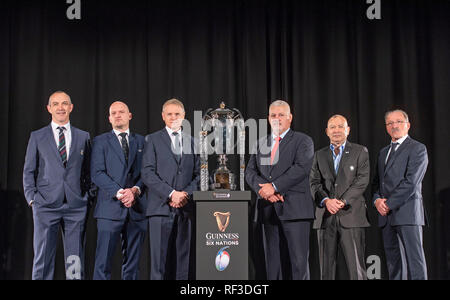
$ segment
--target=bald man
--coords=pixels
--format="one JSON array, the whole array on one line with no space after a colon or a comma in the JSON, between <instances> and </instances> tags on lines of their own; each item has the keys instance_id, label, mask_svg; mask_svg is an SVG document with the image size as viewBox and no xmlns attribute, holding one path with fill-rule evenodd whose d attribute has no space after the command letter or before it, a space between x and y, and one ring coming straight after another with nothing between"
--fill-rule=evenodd
<instances>
[{"instance_id":1,"label":"bald man","mask_svg":"<svg viewBox=\"0 0 450 300\"><path fill-rule=\"evenodd\" d=\"M138 268L142 245L145 238L147 223L145 215L146 205L144 194L144 186L141 180L140 175L144 143L144 137L135 133L131 133L129 126L132 116L126 103L118 101L111 105L109 111L109 119L113 130L96 137L93 141L92 158L91 166L92 180L98 188L98 197L94 215L97 220L98 235L93 280L109 280L111 276L111 264L120 236L123 259L122 258L122 280L134 280L139 279L139 272Z\"/></svg>"},{"instance_id":2,"label":"bald man","mask_svg":"<svg viewBox=\"0 0 450 300\"><path fill-rule=\"evenodd\" d=\"M33 246L34 250L34 256L32 276L32 280L52 280L54 276L56 250L58 239L58 231L61 227L64 244L64 254L67 279L84 279L84 270L85 220L87 212L91 185L89 172L90 154L90 134L73 126L70 121L70 115L74 107L69 95L62 91L57 91L51 95L48 102L47 109L52 118L51 124L31 133L27 149L23 173L23 186L26 200L32 209L34 226Z\"/></svg>"},{"instance_id":3,"label":"bald man","mask_svg":"<svg viewBox=\"0 0 450 300\"><path fill-rule=\"evenodd\" d=\"M350 280L359 280L366 279L365 254L365 228L370 226L366 216L366 206L363 194L369 182L370 172L369 155L366 147L347 141L350 130L346 118L340 115L334 115L328 121L326 133L330 140L330 145L316 152L314 158L313 164L310 175L310 182L311 192L316 204L316 219L312 227L317 230L321 276L323 280L335 280L337 252L340 246L343 252L349 275Z\"/></svg>"}]
</instances>

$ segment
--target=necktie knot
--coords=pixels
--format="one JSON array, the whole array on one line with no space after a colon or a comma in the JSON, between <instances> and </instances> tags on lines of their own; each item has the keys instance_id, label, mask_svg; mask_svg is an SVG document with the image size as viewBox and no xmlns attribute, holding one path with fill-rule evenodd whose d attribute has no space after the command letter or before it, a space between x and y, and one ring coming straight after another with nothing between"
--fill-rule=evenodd
<instances>
[{"instance_id":1,"label":"necktie knot","mask_svg":"<svg viewBox=\"0 0 450 300\"><path fill-rule=\"evenodd\" d=\"M125 132L121 133L118 135L120 136L124 139L126 139L127 135L127 133Z\"/></svg>"},{"instance_id":2,"label":"necktie knot","mask_svg":"<svg viewBox=\"0 0 450 300\"><path fill-rule=\"evenodd\" d=\"M63 132L67 129L63 126L59 126L61 127L57 127L57 131L58 129L60 134L63 133L65 133Z\"/></svg>"}]
</instances>

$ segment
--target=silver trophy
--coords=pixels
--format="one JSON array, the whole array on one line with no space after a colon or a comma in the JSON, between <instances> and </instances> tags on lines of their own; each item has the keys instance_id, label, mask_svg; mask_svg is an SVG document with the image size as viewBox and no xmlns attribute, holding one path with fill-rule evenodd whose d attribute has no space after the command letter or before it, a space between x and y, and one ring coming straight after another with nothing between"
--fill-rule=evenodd
<instances>
[{"instance_id":1,"label":"silver trophy","mask_svg":"<svg viewBox=\"0 0 450 300\"><path fill-rule=\"evenodd\" d=\"M235 108L230 109L226 107L223 101L218 109L208 109L202 120L200 136L201 181L201 191L228 189L226 190L237 190L235 174L227 167L228 156L235 154L234 150L236 149L240 159L240 172L239 170L240 180L239 185L241 191L244 191L244 186L245 160L244 156L245 152L245 129L243 117L239 110ZM213 173L211 177L209 176L208 159L209 154L218 154L218 167ZM235 141L234 135L235 127L237 130L237 136Z\"/></svg>"}]
</instances>

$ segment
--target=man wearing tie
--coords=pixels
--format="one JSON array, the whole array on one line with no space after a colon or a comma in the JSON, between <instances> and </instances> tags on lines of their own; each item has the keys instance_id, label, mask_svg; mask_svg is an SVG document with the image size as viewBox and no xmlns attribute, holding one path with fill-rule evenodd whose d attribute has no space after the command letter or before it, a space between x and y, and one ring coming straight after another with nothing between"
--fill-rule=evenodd
<instances>
[{"instance_id":1,"label":"man wearing tie","mask_svg":"<svg viewBox=\"0 0 450 300\"><path fill-rule=\"evenodd\" d=\"M409 137L408 133L410 126L408 115L403 110L393 110L385 114L386 129L391 138L391 144L382 149L379 154L373 188L374 192L373 198L374 204L379 214L378 224L382 229L383 240L390 280L412 279L410 280L427 280L427 269L423 247L423 227L426 221L422 196L422 181L426 172L428 162L427 149L423 144Z\"/></svg>"},{"instance_id":2,"label":"man wearing tie","mask_svg":"<svg viewBox=\"0 0 450 300\"><path fill-rule=\"evenodd\" d=\"M264 245L266 260L267 279L271 280L284 279L310 279L308 262L309 258L309 239L311 222L314 218L314 207L309 185L309 176L314 154L314 148L312 138L302 133L292 131L290 127L293 117L288 103L279 99L270 105L268 118L272 129L272 134L259 140L256 148L250 158L245 175L246 181L257 195L256 212L256 219L263 224L263 229L265 238Z\"/></svg>"},{"instance_id":3,"label":"man wearing tie","mask_svg":"<svg viewBox=\"0 0 450 300\"><path fill-rule=\"evenodd\" d=\"M369 154L366 147L347 141L350 130L346 118L340 115L334 115L328 121L326 132L330 140L330 145L316 152L310 175L311 192L316 204L316 219L312 228L317 229L321 279L326 280L334 280L336 272L336 262L339 244L341 246L347 267L350 280L359 280L366 279L365 254L365 227L369 227L366 212L366 203L363 195L369 182L370 172Z\"/></svg>"},{"instance_id":4,"label":"man wearing tie","mask_svg":"<svg viewBox=\"0 0 450 300\"><path fill-rule=\"evenodd\" d=\"M91 187L89 171L90 157L90 138L89 133L80 130L71 125L69 117L73 109L73 105L69 96L65 92L57 91L50 96L47 109L52 116L51 124L39 130L32 132L29 141L26 154L23 175L23 184L25 197L33 212L34 232L34 256L32 276L32 280L53 280L58 231L61 226L64 242L64 254L67 279L84 279L85 220L87 212L89 192Z\"/></svg>"},{"instance_id":5,"label":"man wearing tie","mask_svg":"<svg viewBox=\"0 0 450 300\"><path fill-rule=\"evenodd\" d=\"M144 137L130 131L129 124L132 117L128 107L124 102L116 101L109 108L109 120L112 125L113 130L96 137L93 141L91 169L92 180L98 188L98 196L94 216L97 220L97 244L93 280L109 280L111 276L111 265L117 243L120 237L122 249L122 280L134 280L139 279L139 260L142 246L147 230L147 223L145 214L146 204L146 199L144 195L144 186L140 178L140 174L144 143Z\"/></svg>"},{"instance_id":6,"label":"man wearing tie","mask_svg":"<svg viewBox=\"0 0 450 300\"><path fill-rule=\"evenodd\" d=\"M150 279L155 280L171 279L182 280L192 279L192 258L195 254L191 252L194 212L194 204L192 200L192 195L199 187L200 165L199 158L194 151L194 139L183 131L181 125L185 115L184 105L178 99L170 99L163 105L162 118L166 125L163 129L147 136L145 147L141 174L142 180L148 189L148 206L146 214L149 218L151 265L151 272Z\"/></svg>"}]
</instances>

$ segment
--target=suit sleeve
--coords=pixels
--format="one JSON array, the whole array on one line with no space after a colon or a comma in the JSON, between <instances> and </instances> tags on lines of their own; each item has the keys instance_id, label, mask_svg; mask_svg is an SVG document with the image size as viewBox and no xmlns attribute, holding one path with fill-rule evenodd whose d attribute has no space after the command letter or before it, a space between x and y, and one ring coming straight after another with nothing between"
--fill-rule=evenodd
<instances>
[{"instance_id":1,"label":"suit sleeve","mask_svg":"<svg viewBox=\"0 0 450 300\"><path fill-rule=\"evenodd\" d=\"M118 192L122 187L113 180L107 173L105 154L104 147L104 143L95 138L92 149L91 172L92 176L92 180L96 186L105 191L109 194L109 197L114 198Z\"/></svg>"},{"instance_id":2,"label":"suit sleeve","mask_svg":"<svg viewBox=\"0 0 450 300\"><path fill-rule=\"evenodd\" d=\"M324 181L321 174L318 163L318 152L314 153L314 158L309 178L311 193L312 196L316 204L316 205L320 207L321 202L324 198L329 197L328 193L324 190L323 183Z\"/></svg>"},{"instance_id":3,"label":"suit sleeve","mask_svg":"<svg viewBox=\"0 0 450 300\"><path fill-rule=\"evenodd\" d=\"M23 185L25 197L29 205L31 201L34 201L34 196L37 191L36 184L36 179L38 174L39 159L39 155L36 142L36 139L32 132L29 140L26 153L23 174Z\"/></svg>"},{"instance_id":4,"label":"suit sleeve","mask_svg":"<svg viewBox=\"0 0 450 300\"><path fill-rule=\"evenodd\" d=\"M257 163L257 156L256 154L252 154L247 165L245 172L245 179L247 183L254 192L258 195L258 193L261 188L258 184L263 184L268 183L268 181L261 177L260 174ZM257 153L257 144L254 148L254 149L253 153Z\"/></svg>"},{"instance_id":5,"label":"suit sleeve","mask_svg":"<svg viewBox=\"0 0 450 300\"><path fill-rule=\"evenodd\" d=\"M91 174L91 164L92 146L90 137L89 133L86 133L86 137L84 151L84 161L83 161L81 177L82 189L83 194L87 192L90 198L96 197L95 196L96 190L96 188L92 181Z\"/></svg>"},{"instance_id":6,"label":"suit sleeve","mask_svg":"<svg viewBox=\"0 0 450 300\"><path fill-rule=\"evenodd\" d=\"M356 200L359 201L360 198L364 193L369 183L370 179L370 169L369 154L366 148L362 148L360 152L358 159L358 164L356 170L356 175L353 181L350 185L346 192L340 197L348 203L346 204L352 205L352 202Z\"/></svg>"},{"instance_id":7,"label":"suit sleeve","mask_svg":"<svg viewBox=\"0 0 450 300\"><path fill-rule=\"evenodd\" d=\"M386 202L389 208L392 210L398 209L400 207L407 201L411 199L415 192L417 186L421 184L427 169L428 161L427 148L422 144L418 144L415 149L411 149L411 155L408 161L407 165L404 179L400 181L399 185L393 190L392 194L388 197Z\"/></svg>"},{"instance_id":8,"label":"suit sleeve","mask_svg":"<svg viewBox=\"0 0 450 300\"><path fill-rule=\"evenodd\" d=\"M372 204L375 208L375 201L380 198L383 198L383 195L381 195L379 184L380 184L379 174L379 170L378 166L380 158L381 155L378 155L378 158L375 167L375 173L372 184L372 189L373 193L372 200Z\"/></svg>"},{"instance_id":9,"label":"suit sleeve","mask_svg":"<svg viewBox=\"0 0 450 300\"><path fill-rule=\"evenodd\" d=\"M290 168L283 175L279 177L273 182L277 188L278 192L283 195L288 191L291 187L296 185L309 177L314 156L314 145L312 139L309 137L304 137L301 142L296 149L296 153L295 157L294 162Z\"/></svg>"},{"instance_id":10,"label":"suit sleeve","mask_svg":"<svg viewBox=\"0 0 450 300\"><path fill-rule=\"evenodd\" d=\"M168 199L169 194L175 189L168 185L165 181L161 179L157 173L156 154L155 147L152 140L151 136L148 136L144 149L143 160L142 159L141 179L150 192L157 193L160 198L164 199Z\"/></svg>"}]
</instances>

